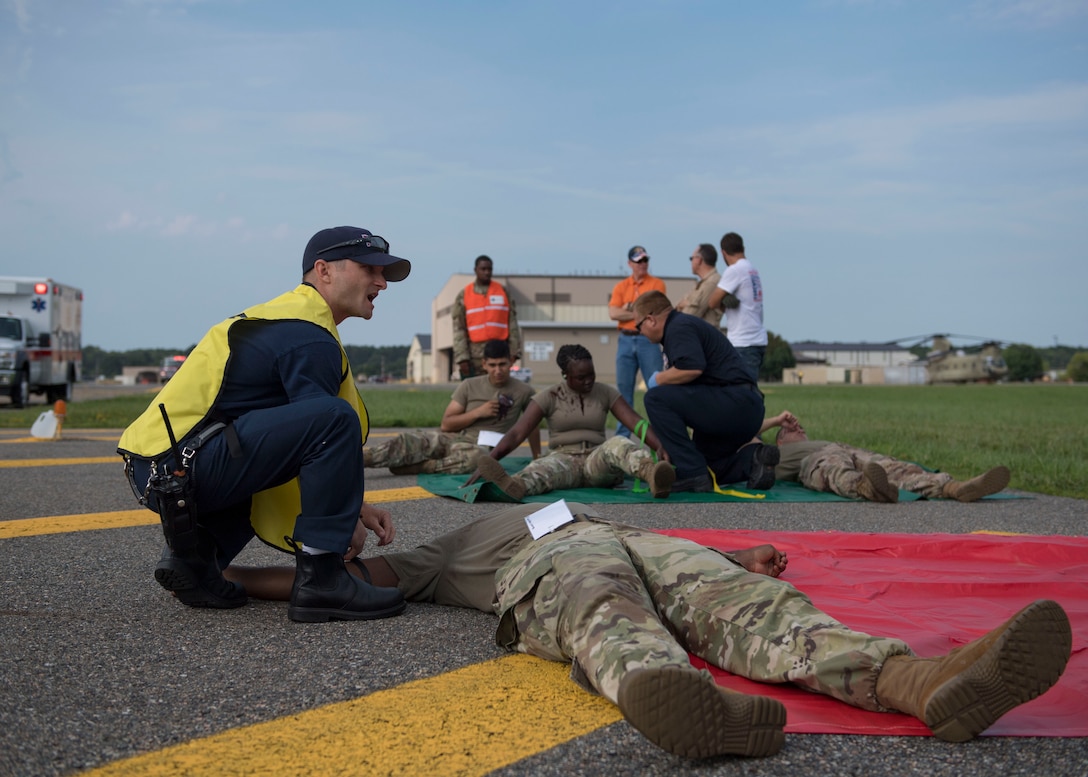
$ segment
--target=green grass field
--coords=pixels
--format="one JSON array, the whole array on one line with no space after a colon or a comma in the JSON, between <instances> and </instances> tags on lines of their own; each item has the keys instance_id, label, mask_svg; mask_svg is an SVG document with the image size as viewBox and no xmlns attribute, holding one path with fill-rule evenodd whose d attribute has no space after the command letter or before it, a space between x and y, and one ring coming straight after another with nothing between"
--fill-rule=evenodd
<instances>
[{"instance_id":1,"label":"green grass field","mask_svg":"<svg viewBox=\"0 0 1088 777\"><path fill-rule=\"evenodd\" d=\"M843 441L946 471L959 478L967 478L999 463L1012 469L1012 487L1028 491L1088 499L1088 385L861 386L764 386L768 415L787 409L798 415L811 438ZM361 389L374 428L408 428L437 426L450 395L449 388ZM148 395L138 395L70 404L64 429L124 427L148 405ZM0 428L29 428L43 408L39 407L17 410L5 408L0 414ZM636 409L642 412L641 395L636 400Z\"/></svg>"}]
</instances>

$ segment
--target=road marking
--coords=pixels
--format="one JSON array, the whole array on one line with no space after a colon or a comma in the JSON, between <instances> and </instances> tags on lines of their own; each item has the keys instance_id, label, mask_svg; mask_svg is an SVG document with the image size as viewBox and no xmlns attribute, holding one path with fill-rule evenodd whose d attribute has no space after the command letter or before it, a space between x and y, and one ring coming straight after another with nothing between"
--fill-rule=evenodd
<instances>
[{"instance_id":1,"label":"road marking","mask_svg":"<svg viewBox=\"0 0 1088 777\"><path fill-rule=\"evenodd\" d=\"M221 776L263 774L310 774L455 775L462 777L484 775L623 719L618 709L605 699L587 693L569 679L569 665L522 655L513 655L469 666L437 676L275 720L243 727L117 762L83 773L95 777L137 777L168 774Z\"/></svg>"},{"instance_id":2,"label":"road marking","mask_svg":"<svg viewBox=\"0 0 1088 777\"><path fill-rule=\"evenodd\" d=\"M0 460L0 468L36 467L61 466L72 464L95 464L112 463L121 466L123 462L119 455L105 457L63 458L35 459L14 459Z\"/></svg>"},{"instance_id":3,"label":"road marking","mask_svg":"<svg viewBox=\"0 0 1088 777\"><path fill-rule=\"evenodd\" d=\"M0 521L0 539L35 536L71 532L121 528L160 523L157 514L147 509L55 516L36 518ZM438 497L418 486L374 491L367 493L367 503L376 504L434 498Z\"/></svg>"}]
</instances>

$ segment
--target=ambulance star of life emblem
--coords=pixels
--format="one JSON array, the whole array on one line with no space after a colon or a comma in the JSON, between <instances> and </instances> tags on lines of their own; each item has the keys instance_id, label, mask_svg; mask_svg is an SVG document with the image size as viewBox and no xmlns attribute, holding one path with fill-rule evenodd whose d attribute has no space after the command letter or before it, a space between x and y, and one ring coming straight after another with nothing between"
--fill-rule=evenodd
<instances>
[{"instance_id":1,"label":"ambulance star of life emblem","mask_svg":"<svg viewBox=\"0 0 1088 777\"><path fill-rule=\"evenodd\" d=\"M35 298L32 302L32 306L35 312L41 312L45 310L46 304L45 300L40 298Z\"/></svg>"}]
</instances>

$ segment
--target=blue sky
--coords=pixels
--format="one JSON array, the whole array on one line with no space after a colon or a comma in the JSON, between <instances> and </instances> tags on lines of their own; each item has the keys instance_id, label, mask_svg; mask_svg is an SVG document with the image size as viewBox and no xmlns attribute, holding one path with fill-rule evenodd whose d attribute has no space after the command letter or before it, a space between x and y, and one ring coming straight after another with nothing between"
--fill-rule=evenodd
<instances>
[{"instance_id":1,"label":"blue sky","mask_svg":"<svg viewBox=\"0 0 1088 777\"><path fill-rule=\"evenodd\" d=\"M452 272L469 270L476 254L489 253L499 273L625 273L628 247L646 245L655 275L687 275L692 248L737 230L764 279L767 326L788 340L882 341L940 331L1026 343L1088 345L1088 4L1078 0L820 0L772 3L645 0L558 2L289 2L269 0L0 0L0 274L46 274L85 290L84 342L109 349L189 346L217 321L296 284L303 245L318 228L346 224L370 228L414 264L411 277L380 295L374 320L343 325L345 343L396 346L429 329L430 302Z\"/></svg>"}]
</instances>

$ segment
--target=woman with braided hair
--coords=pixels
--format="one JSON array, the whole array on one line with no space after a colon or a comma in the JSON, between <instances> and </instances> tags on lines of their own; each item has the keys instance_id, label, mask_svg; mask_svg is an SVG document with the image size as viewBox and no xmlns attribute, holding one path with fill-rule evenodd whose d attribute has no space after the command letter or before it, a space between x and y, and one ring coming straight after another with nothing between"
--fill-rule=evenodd
<instances>
[{"instance_id":1,"label":"woman with braided hair","mask_svg":"<svg viewBox=\"0 0 1088 777\"><path fill-rule=\"evenodd\" d=\"M559 489L591 487L613 487L621 483L627 474L647 482L654 498L669 496L675 473L655 433L613 386L597 383L591 353L581 345L564 345L559 350L556 360L564 381L536 394L518 421L488 455L478 459L477 469L466 485L482 477L498 486L507 495L520 501L524 496L545 493ZM544 418L548 425L549 452L511 477L498 461L519 446ZM615 436L606 440L605 424L609 413L625 426L636 431L635 438L644 439L645 445L627 438Z\"/></svg>"}]
</instances>

